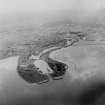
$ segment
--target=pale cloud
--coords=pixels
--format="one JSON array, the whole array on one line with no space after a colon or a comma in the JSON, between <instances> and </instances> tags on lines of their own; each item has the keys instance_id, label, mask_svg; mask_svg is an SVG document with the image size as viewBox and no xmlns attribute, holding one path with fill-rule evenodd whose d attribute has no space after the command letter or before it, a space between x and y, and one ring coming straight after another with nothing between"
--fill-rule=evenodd
<instances>
[{"instance_id":1,"label":"pale cloud","mask_svg":"<svg viewBox=\"0 0 105 105\"><path fill-rule=\"evenodd\" d=\"M105 5L105 0L0 0L0 13L16 12L34 12L32 11L39 12L54 11L59 10L68 9L72 10L70 9L77 11L81 12L82 11L89 12L93 11L91 12L97 11L103 9L104 9Z\"/></svg>"},{"instance_id":2,"label":"pale cloud","mask_svg":"<svg viewBox=\"0 0 105 105\"><path fill-rule=\"evenodd\" d=\"M57 10L66 8L70 7L68 8L72 7L75 0L69 0L71 1L67 0L66 1L64 0L0 0L0 12L15 12L15 11L17 12L26 11L24 12L29 11L44 11Z\"/></svg>"},{"instance_id":3,"label":"pale cloud","mask_svg":"<svg viewBox=\"0 0 105 105\"><path fill-rule=\"evenodd\" d=\"M104 8L105 8L105 1L103 0L79 0L77 4L76 4L79 10L80 9L86 11L95 11L100 10Z\"/></svg>"}]
</instances>

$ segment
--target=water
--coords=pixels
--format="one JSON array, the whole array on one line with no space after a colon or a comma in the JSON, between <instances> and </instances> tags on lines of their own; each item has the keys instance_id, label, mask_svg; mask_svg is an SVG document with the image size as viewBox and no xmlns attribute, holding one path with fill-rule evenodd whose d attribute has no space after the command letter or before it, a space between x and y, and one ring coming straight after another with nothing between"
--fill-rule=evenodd
<instances>
[{"instance_id":1,"label":"water","mask_svg":"<svg viewBox=\"0 0 105 105\"><path fill-rule=\"evenodd\" d=\"M88 80L83 80L78 78L72 81L72 74L67 74L72 72L68 72L66 75L66 76L63 80L55 81L51 81L45 84L40 85L34 84L29 84L22 79L18 74L16 69L18 60L20 58L17 56L15 57L11 57L0 61L0 100L0 105L4 104L9 105L43 105L41 104L46 105L59 105L57 104L64 105L83 105L85 104L83 97L85 97L85 92L87 92L89 88L91 90L89 91L94 91L96 85L96 87L98 87L99 91L99 92L104 93L104 85L103 78L100 78L101 75L102 77L102 74L97 74L97 75L87 79ZM95 103L91 100L88 105ZM77 49L73 48L75 49L72 48L71 52L75 51ZM59 52L59 56L58 57L63 54L63 52ZM78 47L78 51L82 49L84 47L80 47L79 49ZM70 50L68 49L62 50L68 52ZM71 53L71 55L74 54L74 55L77 53ZM100 90L101 88L102 86L102 91ZM97 92L98 90L95 90L95 92ZM96 95L98 93L94 94ZM81 96L81 98L79 98L80 96ZM87 94L90 95L92 94ZM96 99L97 101L97 96ZM102 73L104 73L103 71ZM102 54L102 51L101 52ZM66 54L67 56L67 53Z\"/></svg>"},{"instance_id":2,"label":"water","mask_svg":"<svg viewBox=\"0 0 105 105\"><path fill-rule=\"evenodd\" d=\"M65 79L57 81L51 81L45 84L41 85L33 84L29 84L22 79L18 74L16 69L18 60L18 56L14 57L12 57L2 60L0 60L0 105L86 105L83 98L88 91L89 88L91 93L97 86L98 90L94 92L96 93L102 89L101 93L105 93L104 88L103 81L105 80L104 77L105 71L104 73L104 50L103 51L101 50L101 55L103 56L98 57L98 61L100 57L103 61L101 61L101 67L97 68L98 71L102 71L97 73L97 75L92 77L88 76L89 78L87 79L83 76L81 75L77 77L79 78L73 79L72 80L72 76L75 76L75 71L73 75L71 75L71 71L67 73ZM12 20L10 21L0 25L0 50L4 49L9 46L10 47L15 44L19 44L27 42L35 41L37 39L43 39L42 37L43 35L46 41L51 33L51 38L53 36L57 36L58 39L61 38L61 34L59 38L58 36L59 32L65 32L65 29L68 33L70 30L77 31L84 31L84 30L90 35L89 38L91 38L92 33L98 32L96 33L100 35L100 28L102 33L103 37L104 35L104 27L101 25L97 28L94 23L94 31L93 29L93 25L89 26L89 24L84 24L84 26L72 23L72 21L66 21L69 25L70 26L65 26L65 20L63 22L59 21L60 25L58 24L57 26L57 22L50 24L46 24L47 29L42 26L39 26L39 23L35 24L37 22L31 19L29 20L32 22L26 21L30 19L23 20L25 21L23 22L19 20L15 24ZM87 49L90 47L86 47L87 43L80 43L81 46L83 46L81 49L81 47L77 49L75 46L75 48L71 47L70 52L67 50L65 50L65 53L63 52L56 54L56 58L62 59L67 62L69 58L69 62L73 64L70 60L74 60L78 66L80 62L77 59L77 55L84 51L83 48L84 47ZM100 105L105 105L105 101L104 103L103 101L105 97L101 100L101 104L97 104ZM94 50L94 47L90 48L92 49L86 50L87 53L92 51L93 48ZM79 68L77 71L84 71L84 69ZM86 68L85 70L91 70L91 68ZM90 102L87 105L89 105L94 104ZM68 55L70 55L73 57L68 57ZM47 31L53 31L50 33ZM65 55L64 59L62 55ZM104 49L104 46L101 48L102 49ZM52 25L52 28L49 26ZM79 100L78 96L79 97L81 98ZM47 37L46 39L45 37L46 35ZM88 96L90 95L92 94L88 94ZM63 33L62 38L64 35ZM85 61L86 60L82 61L85 62ZM97 97L96 100L98 100ZM75 68L74 66L73 69ZM85 79L82 78L84 77ZM101 88L98 87L103 87Z\"/></svg>"}]
</instances>

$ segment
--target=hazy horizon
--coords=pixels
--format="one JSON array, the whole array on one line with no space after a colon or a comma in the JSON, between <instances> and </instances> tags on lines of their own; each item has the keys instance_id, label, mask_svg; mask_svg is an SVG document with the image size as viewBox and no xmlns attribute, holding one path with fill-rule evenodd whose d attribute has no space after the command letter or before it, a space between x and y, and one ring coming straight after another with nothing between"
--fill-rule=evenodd
<instances>
[{"instance_id":1,"label":"hazy horizon","mask_svg":"<svg viewBox=\"0 0 105 105\"><path fill-rule=\"evenodd\" d=\"M82 16L87 15L85 16L97 15L95 14L102 12L100 11L104 11L105 7L105 1L103 0L78 0L80 1L76 0L45 0L47 1L41 0L26 0L28 1L24 0L0 0L0 16L4 15L8 15L13 14L11 15L19 14L30 13L41 14L45 15L43 14L47 14L51 13L49 14L57 13L59 16L59 12L60 13L64 11L68 13L69 15L69 13L77 16Z\"/></svg>"}]
</instances>

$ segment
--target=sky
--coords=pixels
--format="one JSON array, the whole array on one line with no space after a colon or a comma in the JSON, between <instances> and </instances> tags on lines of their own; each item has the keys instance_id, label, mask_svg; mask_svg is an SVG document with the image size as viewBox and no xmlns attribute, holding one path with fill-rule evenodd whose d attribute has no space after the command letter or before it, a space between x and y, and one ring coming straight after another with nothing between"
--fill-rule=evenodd
<instances>
[{"instance_id":1,"label":"sky","mask_svg":"<svg viewBox=\"0 0 105 105\"><path fill-rule=\"evenodd\" d=\"M66 9L76 11L81 13L85 12L89 13L96 12L105 8L105 0L0 0L0 13L14 13L19 12L17 13L22 12L41 12L39 13L44 12L50 12L62 10Z\"/></svg>"}]
</instances>

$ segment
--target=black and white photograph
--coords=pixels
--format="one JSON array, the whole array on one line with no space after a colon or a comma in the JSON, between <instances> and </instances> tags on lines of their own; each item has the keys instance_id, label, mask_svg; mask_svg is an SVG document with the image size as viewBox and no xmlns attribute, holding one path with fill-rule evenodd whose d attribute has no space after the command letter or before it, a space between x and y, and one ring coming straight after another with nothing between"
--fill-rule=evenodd
<instances>
[{"instance_id":1,"label":"black and white photograph","mask_svg":"<svg viewBox=\"0 0 105 105\"><path fill-rule=\"evenodd\" d=\"M0 0L0 105L105 105L105 0Z\"/></svg>"}]
</instances>

